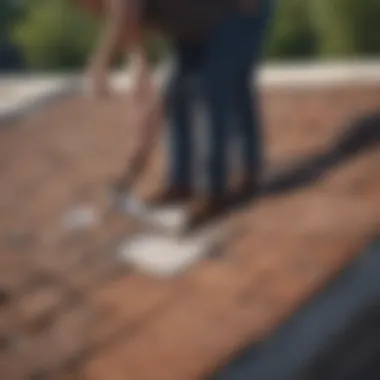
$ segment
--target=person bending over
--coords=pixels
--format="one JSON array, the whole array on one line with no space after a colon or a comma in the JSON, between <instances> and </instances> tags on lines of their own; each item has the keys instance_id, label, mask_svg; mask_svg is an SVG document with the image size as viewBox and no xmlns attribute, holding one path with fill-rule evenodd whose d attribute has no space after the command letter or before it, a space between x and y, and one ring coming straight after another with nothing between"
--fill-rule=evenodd
<instances>
[{"instance_id":1,"label":"person bending over","mask_svg":"<svg viewBox=\"0 0 380 380\"><path fill-rule=\"evenodd\" d=\"M232 196L253 194L257 188L262 169L262 134L257 86L257 71L261 60L263 43L275 5L275 0L204 0L200 2L190 0L82 0L92 10L106 15L106 28L90 63L89 73L92 79L94 94L107 93L106 74L112 59L121 49L125 49L133 56L137 73L136 89L141 92L151 74L143 44L143 37L146 29L155 29L163 33L173 45L177 65L171 76L165 98L165 108L170 138L169 165L165 187L157 194L153 194L149 201L153 204L184 202L188 203L191 225L197 225L222 210ZM208 184L207 191L201 194L194 191L192 184L192 163L195 152L193 145L192 124L194 104L201 99L205 105L208 124L205 126L208 145L208 157L207 164ZM243 163L243 173L231 193L228 169L228 150L232 135L240 138L240 152Z\"/></svg>"}]
</instances>

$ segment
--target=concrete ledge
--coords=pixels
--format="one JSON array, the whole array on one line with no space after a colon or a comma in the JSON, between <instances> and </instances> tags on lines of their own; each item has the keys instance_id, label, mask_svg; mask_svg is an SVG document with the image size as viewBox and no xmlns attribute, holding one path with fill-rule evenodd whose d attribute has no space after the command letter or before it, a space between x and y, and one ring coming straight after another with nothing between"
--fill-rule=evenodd
<instances>
[{"instance_id":1,"label":"concrete ledge","mask_svg":"<svg viewBox=\"0 0 380 380\"><path fill-rule=\"evenodd\" d=\"M259 78L261 85L265 87L294 88L314 88L312 87L321 88L332 86L351 85L380 85L380 61L366 61L362 62L335 62L323 63L319 62L301 63L271 64L263 67Z\"/></svg>"},{"instance_id":2,"label":"concrete ledge","mask_svg":"<svg viewBox=\"0 0 380 380\"><path fill-rule=\"evenodd\" d=\"M376 86L380 84L380 60L352 62L331 62L293 63L269 64L263 67L259 75L259 82L262 87L270 89L317 89L335 86L359 85ZM56 75L15 76L0 77L0 125L7 124L21 117L25 116L30 112L35 112L54 102L58 101L65 97L74 95L84 89L84 81L82 75L72 74L58 74ZM126 90L131 84L132 76L128 73L116 73L113 77L113 83L118 90ZM157 82L160 86L165 83L172 65L170 63L164 65L157 70Z\"/></svg>"},{"instance_id":3,"label":"concrete ledge","mask_svg":"<svg viewBox=\"0 0 380 380\"><path fill-rule=\"evenodd\" d=\"M12 77L0 78L0 126L7 125L31 113L43 108L48 105L58 101L68 96L71 96L80 91L82 85L80 78L73 76L67 77L49 77L20 76Z\"/></svg>"}]
</instances>

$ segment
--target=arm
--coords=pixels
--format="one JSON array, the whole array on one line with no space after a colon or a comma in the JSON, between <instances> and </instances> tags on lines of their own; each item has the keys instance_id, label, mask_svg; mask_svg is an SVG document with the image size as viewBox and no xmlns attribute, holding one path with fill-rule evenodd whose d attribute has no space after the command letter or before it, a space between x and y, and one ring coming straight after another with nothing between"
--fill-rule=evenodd
<instances>
[{"instance_id":1,"label":"arm","mask_svg":"<svg viewBox=\"0 0 380 380\"><path fill-rule=\"evenodd\" d=\"M107 80L107 71L110 66L115 55L122 50L126 50L131 56L132 70L134 72L135 82L134 91L137 96L147 92L150 85L149 71L150 72L144 44L144 31L140 6L142 0L104 0L103 4L106 12L106 22L104 31L102 37L90 63L89 73L91 78L92 86L92 91L97 95L108 94L109 90Z\"/></svg>"},{"instance_id":2,"label":"arm","mask_svg":"<svg viewBox=\"0 0 380 380\"><path fill-rule=\"evenodd\" d=\"M115 55L124 47L129 51L137 51L141 55L142 48L143 32L141 22L139 4L139 0L105 0L106 11L107 15L105 29L102 37L92 59L92 67L102 70L106 70L110 65Z\"/></svg>"}]
</instances>

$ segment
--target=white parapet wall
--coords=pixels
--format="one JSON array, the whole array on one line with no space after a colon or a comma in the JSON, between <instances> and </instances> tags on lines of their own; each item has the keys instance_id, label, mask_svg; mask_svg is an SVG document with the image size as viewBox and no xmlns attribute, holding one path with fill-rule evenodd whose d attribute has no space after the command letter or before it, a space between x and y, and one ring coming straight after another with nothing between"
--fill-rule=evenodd
<instances>
[{"instance_id":1,"label":"white parapet wall","mask_svg":"<svg viewBox=\"0 0 380 380\"><path fill-rule=\"evenodd\" d=\"M379 85L380 81L380 60L372 60L374 61L356 62L333 62L323 63L322 62L277 64L267 65L262 68L259 79L261 84L265 87L278 87L289 88L338 86L343 85L372 85L370 84Z\"/></svg>"},{"instance_id":2,"label":"white parapet wall","mask_svg":"<svg viewBox=\"0 0 380 380\"><path fill-rule=\"evenodd\" d=\"M259 74L259 84L265 88L281 88L285 89L310 88L319 88L329 86L354 85L380 85L380 60L349 62L325 62L273 64L264 65ZM65 97L77 94L86 88L82 75L62 74L56 75L17 75L0 77L0 125L39 109ZM113 75L113 83L118 90L126 90L132 82L132 76L127 71L123 73L117 73ZM158 68L156 77L159 84L165 83L172 65L168 64Z\"/></svg>"},{"instance_id":3,"label":"white parapet wall","mask_svg":"<svg viewBox=\"0 0 380 380\"><path fill-rule=\"evenodd\" d=\"M56 75L52 76L36 75L17 75L13 76L0 77L0 127L12 121L42 108L47 105L59 100L66 96L70 96L79 91L81 87L81 79L77 76Z\"/></svg>"}]
</instances>

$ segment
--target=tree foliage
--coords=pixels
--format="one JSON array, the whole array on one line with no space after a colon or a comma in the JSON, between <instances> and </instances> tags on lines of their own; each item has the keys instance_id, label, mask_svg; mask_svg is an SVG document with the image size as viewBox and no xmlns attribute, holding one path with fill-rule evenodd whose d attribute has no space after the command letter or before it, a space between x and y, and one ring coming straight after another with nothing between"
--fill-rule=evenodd
<instances>
[{"instance_id":1,"label":"tree foliage","mask_svg":"<svg viewBox=\"0 0 380 380\"><path fill-rule=\"evenodd\" d=\"M278 7L270 37L267 42L267 54L272 59L308 59L336 57L354 57L380 54L380 0L277 0ZM75 6L71 0L25 0L25 13L20 22L14 23L20 16L11 5L17 0L0 0L0 25L8 29L13 22L15 40L21 45L31 67L39 69L70 69L82 67L87 60L95 41L99 25L90 15ZM150 49L155 60L166 50L166 44L158 37L149 40Z\"/></svg>"},{"instance_id":2,"label":"tree foliage","mask_svg":"<svg viewBox=\"0 0 380 380\"><path fill-rule=\"evenodd\" d=\"M273 23L273 30L267 43L269 56L276 58L285 58L289 59L298 58L307 58L315 55L317 47L317 37L309 11L310 5L308 0L287 0L283 1L278 1L278 6Z\"/></svg>"},{"instance_id":3,"label":"tree foliage","mask_svg":"<svg viewBox=\"0 0 380 380\"><path fill-rule=\"evenodd\" d=\"M0 38L5 38L12 26L22 14L23 8L23 2L20 0L19 1L13 0L0 0Z\"/></svg>"},{"instance_id":4,"label":"tree foliage","mask_svg":"<svg viewBox=\"0 0 380 380\"><path fill-rule=\"evenodd\" d=\"M313 0L311 10L319 38L319 51L322 56L331 57L354 57L370 55L376 55L380 53L380 0Z\"/></svg>"},{"instance_id":5,"label":"tree foliage","mask_svg":"<svg viewBox=\"0 0 380 380\"><path fill-rule=\"evenodd\" d=\"M72 3L66 0L29 0L27 4L26 14L22 22L18 23L14 30L14 38L23 48L29 63L32 67L40 69L54 69L67 68L72 69L84 64L91 50L97 34L98 25L88 14L75 7Z\"/></svg>"}]
</instances>

